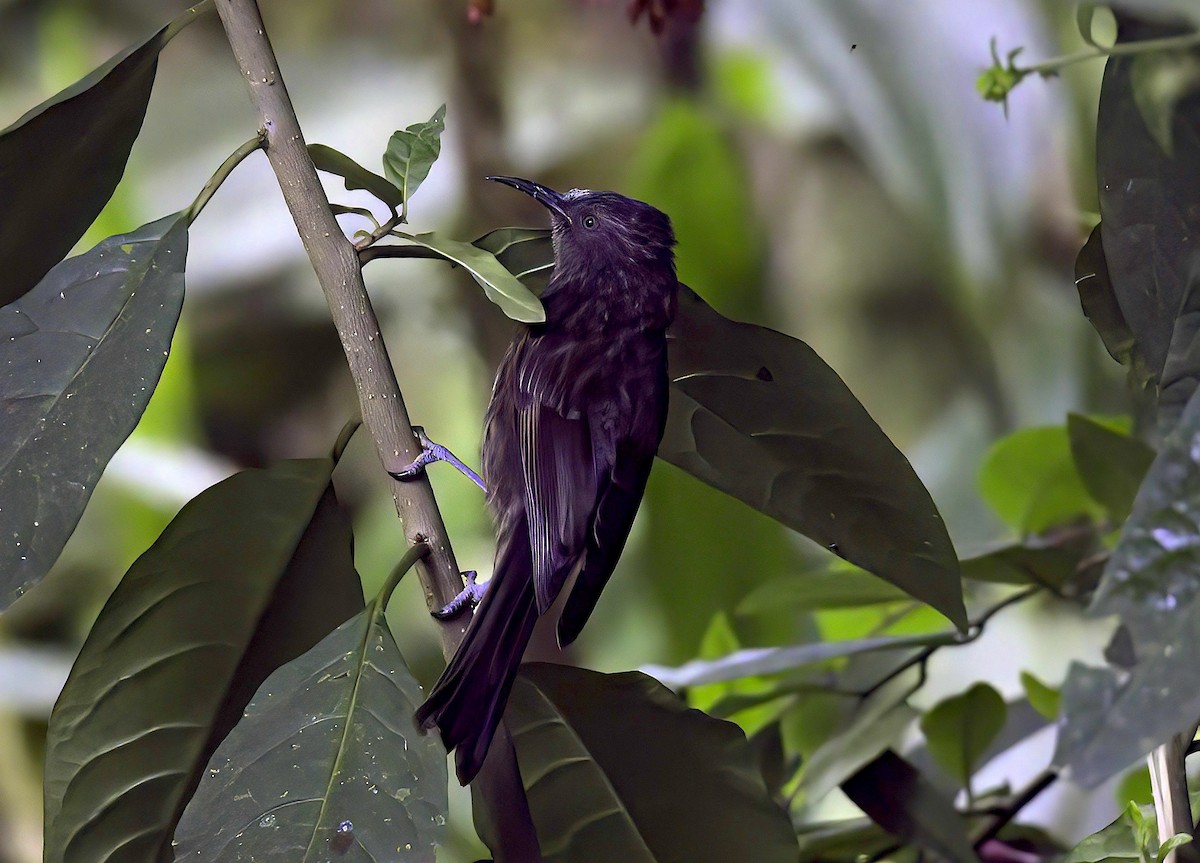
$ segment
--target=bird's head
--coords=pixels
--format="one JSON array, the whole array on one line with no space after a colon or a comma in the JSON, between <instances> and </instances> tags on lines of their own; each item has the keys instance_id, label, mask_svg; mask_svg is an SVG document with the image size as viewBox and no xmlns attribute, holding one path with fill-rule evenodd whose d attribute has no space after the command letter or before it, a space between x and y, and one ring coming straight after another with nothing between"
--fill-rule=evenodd
<instances>
[{"instance_id":1,"label":"bird's head","mask_svg":"<svg viewBox=\"0 0 1200 863\"><path fill-rule=\"evenodd\" d=\"M673 267L675 238L669 218L661 211L646 203L611 192L574 189L561 193L535 182L514 177L494 176L488 179L516 188L543 204L550 212L556 263L557 267L577 265L593 268L612 267Z\"/></svg>"}]
</instances>

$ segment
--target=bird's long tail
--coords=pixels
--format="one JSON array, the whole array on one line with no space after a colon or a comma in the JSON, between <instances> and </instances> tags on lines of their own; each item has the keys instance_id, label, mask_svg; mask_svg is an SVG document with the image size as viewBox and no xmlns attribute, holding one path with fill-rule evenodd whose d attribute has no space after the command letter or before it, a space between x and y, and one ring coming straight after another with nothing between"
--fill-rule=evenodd
<instances>
[{"instance_id":1,"label":"bird's long tail","mask_svg":"<svg viewBox=\"0 0 1200 863\"><path fill-rule=\"evenodd\" d=\"M537 615L532 579L528 531L522 522L511 534L508 542L503 543L492 580L458 649L416 715L417 722L426 730L436 725L448 750L457 749L457 773L461 784L466 785L479 771L501 718L523 654L533 631Z\"/></svg>"}]
</instances>

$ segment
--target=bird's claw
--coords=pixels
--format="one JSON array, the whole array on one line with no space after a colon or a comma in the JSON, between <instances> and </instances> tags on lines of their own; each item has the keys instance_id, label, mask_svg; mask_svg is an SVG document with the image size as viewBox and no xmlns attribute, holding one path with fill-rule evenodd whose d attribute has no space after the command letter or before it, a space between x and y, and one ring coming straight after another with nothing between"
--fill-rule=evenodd
<instances>
[{"instance_id":1,"label":"bird's claw","mask_svg":"<svg viewBox=\"0 0 1200 863\"><path fill-rule=\"evenodd\" d=\"M395 479L402 481L410 481L423 475L428 465L437 461L443 461L449 463L469 478L486 493L486 486L478 474L461 461L447 448L429 439L422 426L413 426L412 430L421 446L422 451L414 461L396 471L389 470L388 473Z\"/></svg>"},{"instance_id":2,"label":"bird's claw","mask_svg":"<svg viewBox=\"0 0 1200 863\"><path fill-rule=\"evenodd\" d=\"M468 608L472 609L479 605L490 582L482 584L477 583L477 572L472 570L463 573L466 579L466 584L462 591L441 609L431 612L432 616L440 620L449 620L465 612Z\"/></svg>"}]
</instances>

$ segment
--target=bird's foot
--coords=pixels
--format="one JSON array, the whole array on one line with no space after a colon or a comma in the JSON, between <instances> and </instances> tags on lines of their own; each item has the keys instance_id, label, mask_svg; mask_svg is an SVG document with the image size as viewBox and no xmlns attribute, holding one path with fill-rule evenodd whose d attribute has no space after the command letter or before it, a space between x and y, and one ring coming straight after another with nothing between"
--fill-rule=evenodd
<instances>
[{"instance_id":1,"label":"bird's foot","mask_svg":"<svg viewBox=\"0 0 1200 863\"><path fill-rule=\"evenodd\" d=\"M459 459L447 448L429 439L422 427L413 425L413 431L422 447L420 455L410 464L396 471L387 471L393 478L403 481L412 480L422 475L429 464L440 461L449 463L470 479L486 493L488 489L479 475Z\"/></svg>"},{"instance_id":2,"label":"bird's foot","mask_svg":"<svg viewBox=\"0 0 1200 863\"><path fill-rule=\"evenodd\" d=\"M481 584L477 583L477 572L472 570L462 574L466 577L466 587L441 609L430 613L439 620L448 620L458 616L463 613L469 608L473 609L480 603L487 589L489 582Z\"/></svg>"}]
</instances>

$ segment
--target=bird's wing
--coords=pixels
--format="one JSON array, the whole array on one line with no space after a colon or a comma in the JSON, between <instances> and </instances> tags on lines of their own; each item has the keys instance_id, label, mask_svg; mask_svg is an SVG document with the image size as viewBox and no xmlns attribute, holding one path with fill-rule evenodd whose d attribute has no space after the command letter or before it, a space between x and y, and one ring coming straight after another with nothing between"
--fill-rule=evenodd
<instances>
[{"instance_id":1,"label":"bird's wing","mask_svg":"<svg viewBox=\"0 0 1200 863\"><path fill-rule=\"evenodd\" d=\"M593 610L603 589L614 570L622 552L644 493L654 458L654 450L644 448L638 449L628 442L617 446L615 462L600 484L595 512L587 538L586 559L567 600L558 624L558 642L564 648L577 637Z\"/></svg>"},{"instance_id":2,"label":"bird's wing","mask_svg":"<svg viewBox=\"0 0 1200 863\"><path fill-rule=\"evenodd\" d=\"M588 422L584 416L565 416L553 407L533 398L517 409L517 427L525 490L525 501L533 568L533 577L539 614L544 613L553 602L584 550L589 519L596 503L597 480Z\"/></svg>"}]
</instances>

